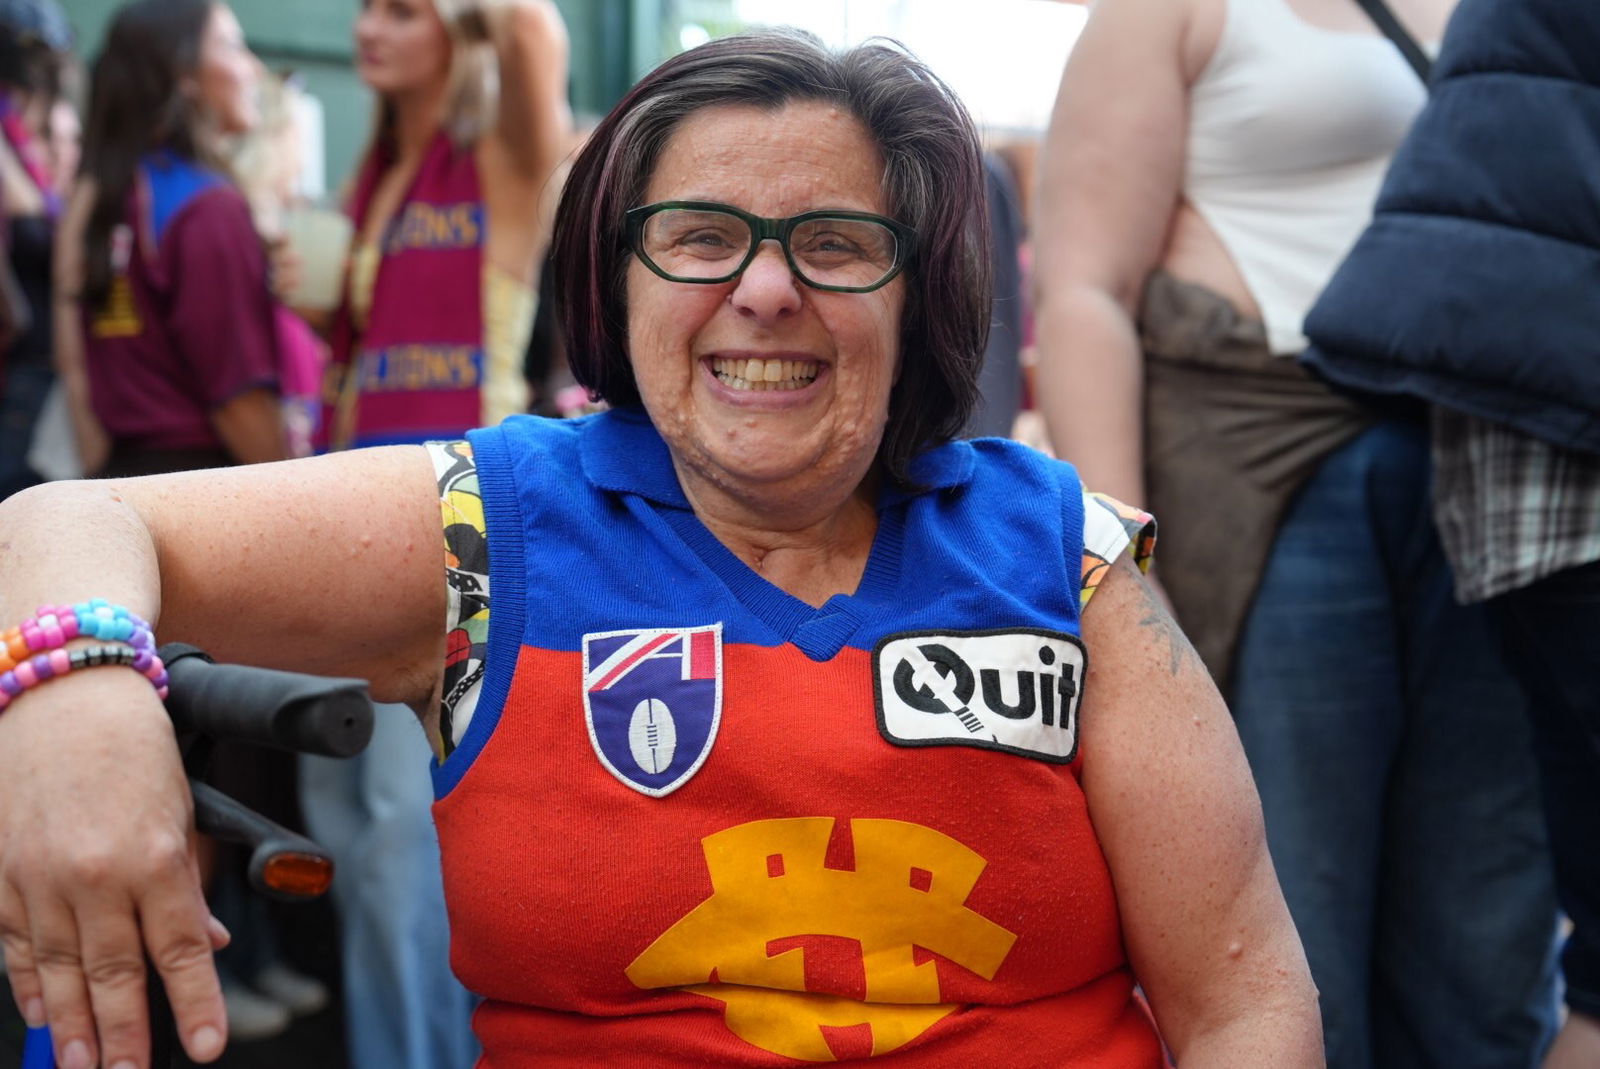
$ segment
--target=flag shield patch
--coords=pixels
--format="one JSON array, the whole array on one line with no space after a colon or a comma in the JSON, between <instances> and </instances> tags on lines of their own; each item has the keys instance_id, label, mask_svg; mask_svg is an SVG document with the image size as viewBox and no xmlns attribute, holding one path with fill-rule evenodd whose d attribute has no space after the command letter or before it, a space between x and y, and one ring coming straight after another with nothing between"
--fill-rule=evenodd
<instances>
[{"instance_id":1,"label":"flag shield patch","mask_svg":"<svg viewBox=\"0 0 1600 1069\"><path fill-rule=\"evenodd\" d=\"M585 717L590 740L601 763L626 786L652 797L662 797L682 786L698 771L709 755L719 727L722 701L721 623L699 627L618 631L588 634L583 637Z\"/></svg>"}]
</instances>

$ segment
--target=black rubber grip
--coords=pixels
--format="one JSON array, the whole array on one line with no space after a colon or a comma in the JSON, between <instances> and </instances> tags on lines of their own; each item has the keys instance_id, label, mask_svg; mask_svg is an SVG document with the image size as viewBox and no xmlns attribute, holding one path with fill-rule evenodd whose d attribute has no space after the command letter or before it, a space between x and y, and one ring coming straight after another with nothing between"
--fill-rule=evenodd
<instances>
[{"instance_id":1,"label":"black rubber grip","mask_svg":"<svg viewBox=\"0 0 1600 1069\"><path fill-rule=\"evenodd\" d=\"M329 678L241 665L215 664L207 654L193 646L170 642L159 650L171 678L167 708L179 733L198 733L214 739L245 742L311 754L346 758L360 752L371 739L374 712L365 680Z\"/></svg>"}]
</instances>

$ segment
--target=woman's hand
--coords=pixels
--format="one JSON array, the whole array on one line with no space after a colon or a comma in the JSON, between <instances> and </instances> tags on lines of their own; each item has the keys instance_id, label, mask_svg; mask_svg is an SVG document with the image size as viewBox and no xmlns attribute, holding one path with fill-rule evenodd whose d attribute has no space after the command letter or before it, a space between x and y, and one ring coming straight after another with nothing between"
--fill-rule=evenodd
<instances>
[{"instance_id":1,"label":"woman's hand","mask_svg":"<svg viewBox=\"0 0 1600 1069\"><path fill-rule=\"evenodd\" d=\"M192 1058L204 1062L218 1057L226 1038L226 1018L211 952L227 940L205 905L195 860L192 803L169 721L149 682L136 672L110 667L82 670L27 691L0 715L0 872L0 937L16 1003L30 1026L51 1025L57 1062L64 1069L148 1067L150 1038L145 997L147 955L160 974L176 1016L180 1039Z\"/></svg>"},{"instance_id":2,"label":"woman's hand","mask_svg":"<svg viewBox=\"0 0 1600 1069\"><path fill-rule=\"evenodd\" d=\"M264 241L269 261L269 279L273 293L281 303L292 306L305 278L304 259L294 248L286 237L280 235Z\"/></svg>"}]
</instances>

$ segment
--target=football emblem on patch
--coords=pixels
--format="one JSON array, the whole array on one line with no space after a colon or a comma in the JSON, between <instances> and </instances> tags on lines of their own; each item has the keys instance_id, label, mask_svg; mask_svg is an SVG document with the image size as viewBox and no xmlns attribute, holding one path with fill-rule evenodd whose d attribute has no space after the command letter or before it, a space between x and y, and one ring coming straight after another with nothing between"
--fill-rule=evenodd
<instances>
[{"instance_id":1,"label":"football emblem on patch","mask_svg":"<svg viewBox=\"0 0 1600 1069\"><path fill-rule=\"evenodd\" d=\"M701 627L607 632L584 635L584 702L588 733L600 762L625 785L653 797L663 797L684 784L705 763L719 728L722 696L721 623Z\"/></svg>"},{"instance_id":2,"label":"football emblem on patch","mask_svg":"<svg viewBox=\"0 0 1600 1069\"><path fill-rule=\"evenodd\" d=\"M1086 664L1085 648L1075 635L1038 628L999 631L901 633L884 638L875 649L872 664L878 722L882 737L901 747L963 745L1018 754L1054 763L1068 763L1076 757L1079 707Z\"/></svg>"}]
</instances>

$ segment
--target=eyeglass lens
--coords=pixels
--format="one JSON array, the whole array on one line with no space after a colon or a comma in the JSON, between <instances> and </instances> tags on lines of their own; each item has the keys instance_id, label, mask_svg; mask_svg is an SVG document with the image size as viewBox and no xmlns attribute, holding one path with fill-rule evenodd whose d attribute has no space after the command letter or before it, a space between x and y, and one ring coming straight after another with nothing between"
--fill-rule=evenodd
<instances>
[{"instance_id":1,"label":"eyeglass lens","mask_svg":"<svg viewBox=\"0 0 1600 1069\"><path fill-rule=\"evenodd\" d=\"M650 216L643 230L642 250L657 267L671 276L690 281L726 278L736 271L749 251L754 236L750 225L739 217L710 209L666 209ZM806 280L822 286L871 287L895 269L897 236L887 227L874 221L819 216L800 223L791 233L787 244L795 267Z\"/></svg>"}]
</instances>

